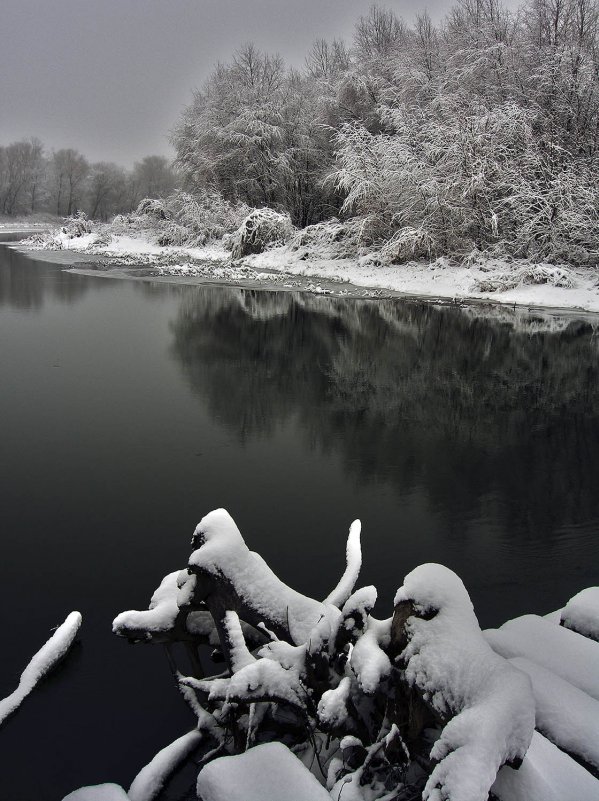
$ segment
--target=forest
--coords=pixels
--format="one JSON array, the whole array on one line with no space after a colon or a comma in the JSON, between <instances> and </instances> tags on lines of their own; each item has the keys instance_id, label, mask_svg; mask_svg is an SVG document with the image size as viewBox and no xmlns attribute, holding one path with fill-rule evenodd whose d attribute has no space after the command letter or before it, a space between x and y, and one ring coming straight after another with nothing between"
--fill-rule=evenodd
<instances>
[{"instance_id":1,"label":"forest","mask_svg":"<svg viewBox=\"0 0 599 801\"><path fill-rule=\"evenodd\" d=\"M72 148L63 148L49 153L41 141L34 137L0 146L0 215L23 217L43 213L54 216L69 216L81 210L92 219L106 221L118 214L133 211L143 198L168 196L178 185L178 175L165 156L146 156L128 170L112 162L90 162L82 153Z\"/></svg>"},{"instance_id":2,"label":"forest","mask_svg":"<svg viewBox=\"0 0 599 801\"><path fill-rule=\"evenodd\" d=\"M88 216L105 220L118 213L130 212L143 197L167 197L178 186L186 191L176 202L189 206L209 199L219 216L243 217L251 209L270 208L290 223L278 226L278 239L285 239L293 228L307 229L305 240L342 242L346 254L375 249L388 263L443 256L464 260L480 253L591 267L597 262L598 217L597 152L599 137L599 8L595 0L527 0L515 11L504 8L498 0L459 0L441 22L434 22L426 11L407 22L391 11L375 6L356 22L352 42L316 40L300 67L287 65L280 55L261 52L252 43L241 46L228 63L219 63L175 122L170 137L176 155L172 166L162 157L147 157L129 173L111 164L90 165L77 151L61 150L46 158L38 140L17 142L0 149L0 210L9 215L43 208L61 216L84 210Z\"/></svg>"}]
</instances>

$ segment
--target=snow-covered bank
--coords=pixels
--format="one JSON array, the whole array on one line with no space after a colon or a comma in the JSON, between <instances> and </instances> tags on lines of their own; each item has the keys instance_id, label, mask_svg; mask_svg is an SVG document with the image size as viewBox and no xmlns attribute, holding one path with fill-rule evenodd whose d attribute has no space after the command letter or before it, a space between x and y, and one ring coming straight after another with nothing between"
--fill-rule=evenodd
<instances>
[{"instance_id":1,"label":"snow-covered bank","mask_svg":"<svg viewBox=\"0 0 599 801\"><path fill-rule=\"evenodd\" d=\"M528 262L478 258L470 263L454 264L443 258L431 262L415 261L399 265L381 263L376 254L352 258L335 258L288 245L281 245L235 260L222 240L195 247L187 246L159 245L150 236L109 233L105 225L98 231L92 231L76 236L60 231L42 241L26 240L18 245L19 249L68 251L106 259L113 266L141 266L150 268L154 276L186 278L241 285L252 284L310 291L320 294L378 296L402 296L458 302L480 301L530 308L576 309L599 314L599 270Z\"/></svg>"},{"instance_id":2,"label":"snow-covered bank","mask_svg":"<svg viewBox=\"0 0 599 801\"><path fill-rule=\"evenodd\" d=\"M529 307L572 308L599 313L599 270L582 269L521 261L479 260L470 265L454 265L442 258L431 262L415 261L400 265L379 263L369 255L358 259L303 259L302 254L284 246L244 258L244 263L251 267L337 281L346 281L356 286L387 290L398 294L429 298L450 299L456 301L483 300L510 305L520 305Z\"/></svg>"}]
</instances>

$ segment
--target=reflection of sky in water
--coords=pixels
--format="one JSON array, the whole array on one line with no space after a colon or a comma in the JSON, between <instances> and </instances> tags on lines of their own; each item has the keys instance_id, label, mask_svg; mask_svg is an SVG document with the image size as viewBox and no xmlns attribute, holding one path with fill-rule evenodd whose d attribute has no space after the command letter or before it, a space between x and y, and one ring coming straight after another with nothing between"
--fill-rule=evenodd
<instances>
[{"instance_id":1,"label":"reflection of sky in water","mask_svg":"<svg viewBox=\"0 0 599 801\"><path fill-rule=\"evenodd\" d=\"M393 593L407 571L423 561L440 561L461 573L485 626L524 611L550 611L582 587L597 582L598 462L598 350L589 326L561 321L556 332L534 333L540 321L491 321L457 310L394 302L364 302L218 288L169 286L73 276L0 249L0 411L3 445L0 457L0 487L4 536L0 614L11 639L0 668L0 687L11 687L28 658L52 627L76 607L84 614L83 643L75 658L34 696L0 733L0 749L8 758L0 783L3 801L54 799L79 784L113 780L127 785L136 769L192 723L172 687L160 649L130 648L109 633L115 612L144 604L164 573L185 565L194 523L211 508L227 506L249 541L290 584L323 598L343 568L345 534L353 517L363 518L364 583L375 583L380 590L379 616L389 614ZM29 770L31 730L54 744L53 752L36 756L38 771Z\"/></svg>"}]
</instances>

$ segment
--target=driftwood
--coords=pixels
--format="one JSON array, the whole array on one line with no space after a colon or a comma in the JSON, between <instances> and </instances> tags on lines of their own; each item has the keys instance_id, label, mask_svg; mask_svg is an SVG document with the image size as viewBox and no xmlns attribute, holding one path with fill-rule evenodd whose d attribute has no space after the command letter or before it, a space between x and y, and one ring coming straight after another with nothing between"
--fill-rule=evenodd
<instances>
[{"instance_id":1,"label":"driftwood","mask_svg":"<svg viewBox=\"0 0 599 801\"><path fill-rule=\"evenodd\" d=\"M361 559L348 544L348 568L326 603L302 596L280 581L261 558L249 550L231 518L222 509L205 517L195 530L188 569L168 575L153 596L150 611L122 613L114 622L114 632L134 642L165 643L171 653L176 643L184 643L192 661L192 675L184 675L172 666L180 689L202 725L217 735L219 753L238 753L257 743L280 738L300 750L309 750L317 764L332 738L343 758L321 769L335 793L348 781L382 787L405 780L409 765L419 764L430 775L431 788L446 792L444 757L454 751L452 723L465 709L451 700L439 708L431 694L409 678L410 656L415 627L426 621L438 627L448 613L463 612L473 638L470 647L487 649L491 658L496 659L484 641L465 589L456 575L437 565L422 566L433 573L421 576L414 586L425 590L439 578L447 592L438 609L414 600L406 578L391 619L379 621L370 616L377 596L373 586L352 591ZM203 679L197 648L208 644L218 649L228 669L219 676ZM517 766L526 748L521 738L509 754L494 754L490 764ZM429 756L431 743L424 729L440 730L440 737ZM460 643L447 643L450 651L458 663ZM494 777L481 779L487 796ZM510 724L503 720L501 731L511 738ZM434 749L444 743L445 752Z\"/></svg>"}]
</instances>

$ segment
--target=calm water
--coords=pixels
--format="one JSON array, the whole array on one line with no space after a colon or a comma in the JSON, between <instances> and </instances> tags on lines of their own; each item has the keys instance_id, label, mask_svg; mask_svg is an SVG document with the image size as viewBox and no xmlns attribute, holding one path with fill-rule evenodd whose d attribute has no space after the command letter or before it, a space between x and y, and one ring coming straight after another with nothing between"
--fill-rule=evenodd
<instances>
[{"instance_id":1,"label":"calm water","mask_svg":"<svg viewBox=\"0 0 599 801\"><path fill-rule=\"evenodd\" d=\"M111 635L111 620L122 609L143 608L164 573L185 566L192 529L205 512L222 505L232 513L247 540L285 580L307 593L325 597L343 569L345 536L352 518L363 519L364 581L379 587L378 616L390 615L394 592L406 573L419 563L438 560L459 572L468 587L483 626L495 625L521 612L554 610L576 591L599 581L599 339L588 324L574 321L557 332L535 333L538 321L491 321L463 311L395 301L363 302L212 287L184 287L70 275L0 247L0 497L2 540L0 567L0 624L4 633L0 674L0 697L11 691L28 659L72 608L84 613L83 639L59 672L42 684L0 731L0 801L54 801L80 785L114 780L127 786L139 767L194 722L173 686L161 648L128 645Z\"/></svg>"}]
</instances>

